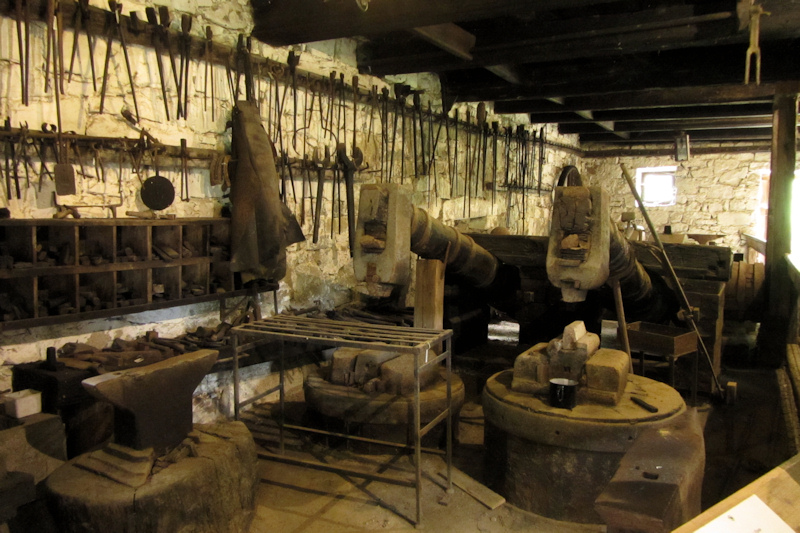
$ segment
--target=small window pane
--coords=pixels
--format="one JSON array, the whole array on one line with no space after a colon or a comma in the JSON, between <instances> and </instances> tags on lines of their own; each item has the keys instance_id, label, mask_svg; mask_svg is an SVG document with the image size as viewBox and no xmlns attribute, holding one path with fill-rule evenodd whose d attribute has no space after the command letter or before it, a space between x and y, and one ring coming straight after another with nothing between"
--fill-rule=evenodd
<instances>
[{"instance_id":1,"label":"small window pane","mask_svg":"<svg viewBox=\"0 0 800 533\"><path fill-rule=\"evenodd\" d=\"M674 173L677 167L657 167L653 168L643 168L637 169L637 188L640 195L645 206L649 207L656 206L666 206L675 205L676 201L676 190Z\"/></svg>"}]
</instances>

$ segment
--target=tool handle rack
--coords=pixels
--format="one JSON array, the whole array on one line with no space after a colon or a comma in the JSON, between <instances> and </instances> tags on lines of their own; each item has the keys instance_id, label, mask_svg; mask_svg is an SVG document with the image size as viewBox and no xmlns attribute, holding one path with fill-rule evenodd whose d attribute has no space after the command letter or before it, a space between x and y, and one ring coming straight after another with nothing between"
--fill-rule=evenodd
<instances>
[{"instance_id":1,"label":"tool handle rack","mask_svg":"<svg viewBox=\"0 0 800 533\"><path fill-rule=\"evenodd\" d=\"M447 491L451 490L452 448L451 330L438 330L356 323L314 318L276 315L269 318L233 328L234 380L234 403L235 419L239 419L239 409L271 393L279 392L279 431L280 455L261 454L266 458L284 461L293 464L413 487L416 491L416 526L421 524L421 438L445 419L447 424L446 435ZM320 432L309 428L285 425L284 354L285 341L332 347L347 347L367 349L393 350L403 354L411 353L414 357L415 377L413 408L413 427L415 463L415 479L411 481L372 474L313 461L304 461L282 458L284 451L284 427L303 431ZM280 342L280 368L279 385L255 397L239 401L239 384L238 345L240 336L260 337ZM426 367L440 364L443 360L446 364L446 389L447 407L424 427L421 427L420 404L420 371ZM375 440L376 443L397 447L397 443ZM436 355L434 349L440 345L444 347L441 355ZM346 439L353 436L336 434Z\"/></svg>"}]
</instances>

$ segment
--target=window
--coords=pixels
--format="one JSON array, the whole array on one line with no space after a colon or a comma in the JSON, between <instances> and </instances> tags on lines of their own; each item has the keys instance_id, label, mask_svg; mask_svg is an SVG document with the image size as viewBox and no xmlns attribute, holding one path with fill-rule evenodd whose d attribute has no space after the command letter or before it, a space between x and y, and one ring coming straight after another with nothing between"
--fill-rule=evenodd
<instances>
[{"instance_id":1,"label":"window","mask_svg":"<svg viewBox=\"0 0 800 533\"><path fill-rule=\"evenodd\" d=\"M664 167L650 167L637 169L636 176L636 186L645 207L664 206L676 205L677 190L675 184L675 172L678 168L674 166L666 166Z\"/></svg>"}]
</instances>

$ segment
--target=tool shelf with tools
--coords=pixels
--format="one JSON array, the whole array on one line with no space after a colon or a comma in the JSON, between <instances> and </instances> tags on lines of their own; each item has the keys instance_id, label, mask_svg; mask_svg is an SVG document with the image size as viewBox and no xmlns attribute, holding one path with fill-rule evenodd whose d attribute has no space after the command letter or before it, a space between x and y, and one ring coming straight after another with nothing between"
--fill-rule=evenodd
<instances>
[{"instance_id":1,"label":"tool shelf with tools","mask_svg":"<svg viewBox=\"0 0 800 533\"><path fill-rule=\"evenodd\" d=\"M106 36L107 61L115 39L122 45L130 84L122 89L132 97L134 122L140 119L134 83L127 55L128 44L156 49L165 117L187 118L190 93L203 98L202 108L216 120L215 111L225 99L234 103L241 95L258 99L267 115L266 129L280 151L280 159L294 162L320 160L323 144L332 153L352 135L352 158L360 172L380 172L381 181L410 181L412 167L415 181L427 175L427 198L465 196L464 216L471 216L472 198L486 199L489 190L494 205L497 189L524 196L521 200L507 203L507 208L521 203L524 212L526 193L548 193L550 188L542 184L545 146L573 151L577 149L544 140L543 130L529 132L523 127L501 129L496 121L489 125L485 105L478 106L474 122L468 112L465 120L432 110L430 101L423 105L420 93L403 84L394 84L392 96L389 87L361 87L356 75L349 84L343 73L331 72L328 77L298 69L300 54L290 51L285 65L253 53L253 41L240 33L237 45L231 46L215 42L209 26L202 36L192 35L191 15L181 14L180 31L171 28L171 16L167 7L147 8L146 19L135 12L123 16L120 3L110 2L108 11L91 6L86 2L60 2L55 5L60 40L65 29L74 29L67 82L72 80L75 52L85 33L91 52L101 36ZM25 20L25 41L29 40L28 27L32 20L50 21L50 3L30 1L21 12L8 5L5 13L16 18L18 37L22 44L22 24ZM215 90L214 65L225 65L230 96ZM19 61L23 87L30 83L26 58L28 49L19 44ZM201 92L199 84L200 73L191 77L193 56L206 63ZM446 138L448 171L441 161L437 165L437 152L444 152L438 141ZM458 153L458 129L468 148L466 155ZM455 160L451 160L451 127L455 129ZM318 111L317 140L309 131ZM376 113L382 125L380 135L373 131ZM291 127L281 126L289 118L288 101L292 102ZM310 172L303 172L303 192L308 188ZM101 90L100 111L104 111L105 89ZM492 165L488 164L488 144L492 145ZM92 82L97 85L98 72L93 67ZM449 176L449 190L439 181ZM63 56L64 43L60 42L58 55ZM61 58L59 70L63 72L65 61ZM459 155L463 175L458 175ZM165 52L170 64L163 65ZM189 90L192 80L199 85ZM405 139L412 133L413 144ZM360 111L362 127L357 127ZM302 137L302 148L298 146L298 137ZM505 141L505 151L497 143ZM104 71L102 87L107 85ZM63 74L57 84L63 86ZM212 106L207 105L210 92ZM292 175L292 192L296 195ZM399 165L399 178L394 174Z\"/></svg>"},{"instance_id":2,"label":"tool shelf with tools","mask_svg":"<svg viewBox=\"0 0 800 533\"><path fill-rule=\"evenodd\" d=\"M57 220L0 220L0 330L5 330L96 318L222 299L246 293L237 289L229 261L229 220L221 218L172 219L168 220L106 219Z\"/></svg>"}]
</instances>

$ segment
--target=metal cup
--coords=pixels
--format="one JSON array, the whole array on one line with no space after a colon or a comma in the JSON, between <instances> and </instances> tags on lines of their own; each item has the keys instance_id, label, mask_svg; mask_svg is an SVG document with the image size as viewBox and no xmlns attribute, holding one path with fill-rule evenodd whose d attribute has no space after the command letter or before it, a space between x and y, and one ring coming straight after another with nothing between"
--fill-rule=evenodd
<instances>
[{"instance_id":1,"label":"metal cup","mask_svg":"<svg viewBox=\"0 0 800 533\"><path fill-rule=\"evenodd\" d=\"M551 407L569 409L575 408L577 402L577 394L578 382L567 378L554 378L549 380L549 403Z\"/></svg>"}]
</instances>

